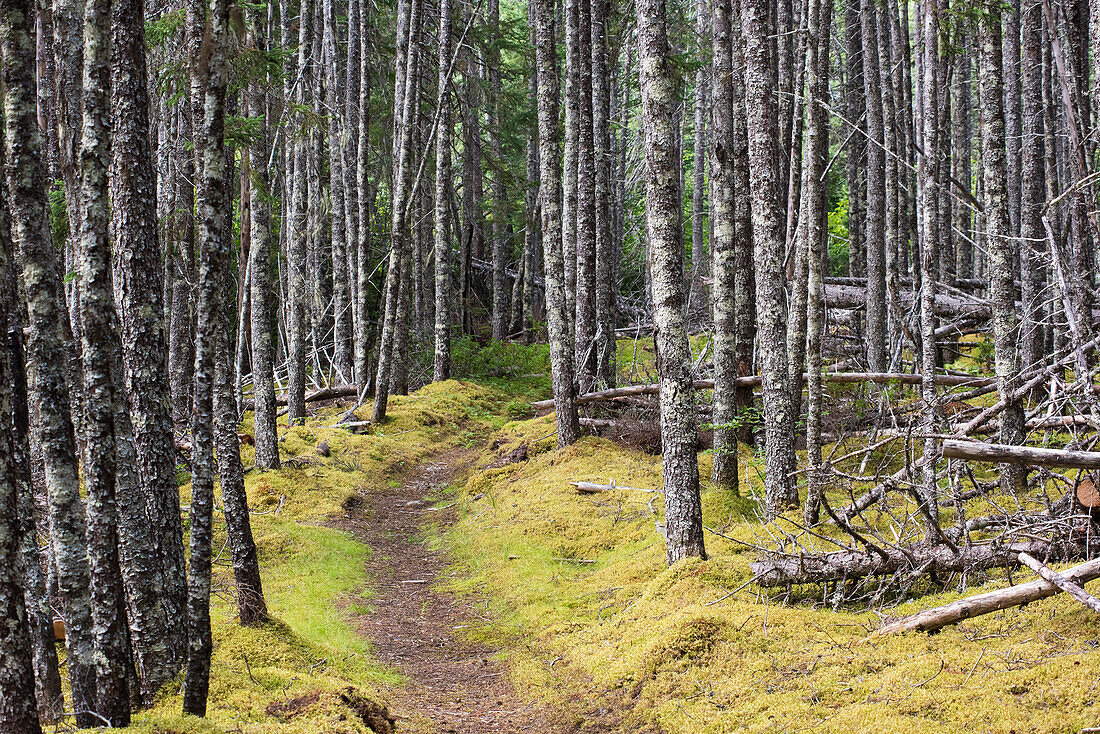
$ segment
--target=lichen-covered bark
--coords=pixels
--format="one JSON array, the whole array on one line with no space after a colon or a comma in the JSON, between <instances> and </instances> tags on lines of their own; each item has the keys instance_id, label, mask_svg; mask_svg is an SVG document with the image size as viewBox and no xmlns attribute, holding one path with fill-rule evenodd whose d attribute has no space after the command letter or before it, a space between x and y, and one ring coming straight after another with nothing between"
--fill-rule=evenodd
<instances>
[{"instance_id":1,"label":"lichen-covered bark","mask_svg":"<svg viewBox=\"0 0 1100 734\"><path fill-rule=\"evenodd\" d=\"M90 0L86 3L84 39L83 125L80 152L81 206L80 259L82 346L85 408L84 435L84 474L87 504L88 553L91 576L92 613L97 691L96 713L115 727L129 725L129 682L127 674L126 616L118 551L116 484L115 382L111 370L111 346L117 344L111 265L108 187L109 142L109 0Z\"/></svg>"},{"instance_id":2,"label":"lichen-covered bark","mask_svg":"<svg viewBox=\"0 0 1100 734\"><path fill-rule=\"evenodd\" d=\"M451 367L450 332L451 320L451 262L449 188L451 173L451 124L448 68L451 62L451 35L452 13L450 0L440 0L438 46L438 80L440 109L436 137L436 152L434 224L434 268L435 304L433 380L440 381L449 379Z\"/></svg>"},{"instance_id":3,"label":"lichen-covered bark","mask_svg":"<svg viewBox=\"0 0 1100 734\"><path fill-rule=\"evenodd\" d=\"M500 50L495 41L490 41L486 54L490 96L489 146L496 166L493 170L491 191L492 201L492 289L491 320L492 338L503 341L508 335L509 289L505 271L508 257L506 221L507 213L502 122L503 118L503 94L501 60ZM499 0L489 0L487 4L487 21L489 33L499 38L500 28Z\"/></svg>"},{"instance_id":4,"label":"lichen-covered bark","mask_svg":"<svg viewBox=\"0 0 1100 734\"><path fill-rule=\"evenodd\" d=\"M152 530L153 552L167 591L155 603L164 605L170 657L162 661L159 670L148 670L147 686L155 691L178 670L184 645L183 607L185 575L181 520L173 439L162 278L163 270L157 227L156 180L149 140L149 92L145 60L144 3L139 0L118 0L111 5L111 183L115 265L115 285L120 306L126 393L129 399L134 442L136 446L141 492L136 499L143 501Z\"/></svg>"},{"instance_id":5,"label":"lichen-covered bark","mask_svg":"<svg viewBox=\"0 0 1100 734\"><path fill-rule=\"evenodd\" d=\"M824 264L827 258L828 233L827 226L827 183L824 179L829 149L829 122L827 108L829 93L829 54L833 8L833 0L809 0L807 7L808 39L806 51L807 83L809 95L808 110L808 132L806 140L807 169L802 179L807 249L807 336L806 363L808 396L807 401L807 497L804 513L805 522L810 526L818 521L818 506L825 490L821 432L824 409L821 371L823 367L821 345L825 321L824 296Z\"/></svg>"},{"instance_id":6,"label":"lichen-covered bark","mask_svg":"<svg viewBox=\"0 0 1100 734\"><path fill-rule=\"evenodd\" d=\"M288 246L288 259L289 311L287 327L289 343L288 424L295 425L304 421L306 410L305 402L307 351L310 334L309 324L310 276L308 265L307 190L310 178L306 172L309 135L301 131L295 136L293 158L296 171L290 181L290 199L287 230ZM298 69L302 77L297 85L295 101L298 105L307 105L310 100L307 89L308 71L312 52L314 11L311 0L302 0L300 12L298 58Z\"/></svg>"},{"instance_id":7,"label":"lichen-covered bark","mask_svg":"<svg viewBox=\"0 0 1100 734\"><path fill-rule=\"evenodd\" d=\"M200 251L196 340L194 407L192 426L192 484L190 562L188 594L188 659L183 695L183 712L203 716L206 710L212 647L210 620L211 562L214 465L213 397L215 376L215 359L223 300L224 276L229 263L230 245L226 237L227 198L224 134L225 99L227 82L226 53L229 13L227 0L211 0L203 41L204 55L198 58L201 96L195 99L196 104L201 100L202 118L195 135L199 173L197 184L197 208Z\"/></svg>"},{"instance_id":8,"label":"lichen-covered bark","mask_svg":"<svg viewBox=\"0 0 1100 734\"><path fill-rule=\"evenodd\" d=\"M36 703L35 672L32 662L32 648L21 573L20 525L17 501L18 485L14 439L11 422L15 410L12 386L13 353L5 347L0 354L0 414L4 422L0 429L0 730L14 734L38 734L41 730ZM10 305L14 299L9 292L15 280L8 275L12 266L11 253L0 246L0 303ZM11 28L6 21L11 17L4 13L0 18L0 42L8 41ZM0 315L0 334L7 335L10 312L5 309Z\"/></svg>"},{"instance_id":9,"label":"lichen-covered bark","mask_svg":"<svg viewBox=\"0 0 1100 734\"><path fill-rule=\"evenodd\" d=\"M220 485L226 524L226 529L236 586L238 615L243 625L254 625L267 621L267 610L261 581L256 547L251 529L237 429L236 411L228 346L230 329L228 308L220 309L220 322L217 335L219 347L215 357L214 418Z\"/></svg>"},{"instance_id":10,"label":"lichen-covered bark","mask_svg":"<svg viewBox=\"0 0 1100 734\"><path fill-rule=\"evenodd\" d=\"M771 32L768 20L768 3L761 0L742 0L741 13L745 71L745 103L748 134L749 175L752 192L752 222L756 260L756 298L758 313L758 340L763 378L763 404L765 431L765 492L768 517L773 517L784 508L798 505L797 491L790 476L795 466L793 437L794 422L787 370L786 321L784 298L784 247L779 208L776 159L776 83L768 52L768 38Z\"/></svg>"},{"instance_id":11,"label":"lichen-covered bark","mask_svg":"<svg viewBox=\"0 0 1100 734\"><path fill-rule=\"evenodd\" d=\"M737 494L739 487L737 437L733 425L737 416L737 398L733 382L737 374L736 352L735 251L736 229L734 195L735 138L732 28L732 8L729 0L715 0L711 13L713 46L712 123L708 138L711 158L711 206L710 217L712 232L710 259L712 268L711 293L714 326L713 343L715 388L712 421L714 425L714 448L712 480L716 488Z\"/></svg>"},{"instance_id":12,"label":"lichen-covered bark","mask_svg":"<svg viewBox=\"0 0 1100 734\"><path fill-rule=\"evenodd\" d=\"M396 158L395 165L395 183L391 205L391 247L386 280L384 322L381 336L372 419L377 424L385 419L391 379L394 369L395 342L402 325L400 321L400 302L407 278L409 229L405 210L411 193L411 170L414 123L413 114L416 93L416 70L419 45L416 41L420 23L421 0L410 0L409 18L404 61L398 58L398 65L405 65L405 73L399 76L400 89L395 85L395 95L401 100L401 115L395 131Z\"/></svg>"},{"instance_id":13,"label":"lichen-covered bark","mask_svg":"<svg viewBox=\"0 0 1100 734\"><path fill-rule=\"evenodd\" d=\"M863 75L866 110L866 124L868 141L866 147L867 173L865 233L866 239L866 270L867 280L865 313L867 318L866 343L868 368L873 372L887 372L886 241L885 237L886 211L886 155L884 147L884 124L881 88L879 42L877 27L877 2L873 0L860 0L861 28L863 48Z\"/></svg>"},{"instance_id":14,"label":"lichen-covered bark","mask_svg":"<svg viewBox=\"0 0 1100 734\"><path fill-rule=\"evenodd\" d=\"M596 246L595 173L592 96L593 84L591 48L591 0L577 0L579 7L579 28L577 48L577 87L570 92L577 96L577 177L576 272L575 358L577 369L578 392L583 394L595 388L598 355L595 340L597 328L596 307Z\"/></svg>"},{"instance_id":15,"label":"lichen-covered bark","mask_svg":"<svg viewBox=\"0 0 1100 734\"><path fill-rule=\"evenodd\" d=\"M356 277L357 318L355 324L355 379L361 390L365 390L371 376L370 362L371 340L374 333L372 317L370 311L371 295L370 277L372 265L370 261L371 214L372 206L369 178L370 126L370 81L369 48L370 38L368 22L369 18L368 5L361 8L359 23L360 98L364 101L359 111L357 132L358 138L356 157L356 188L358 192L359 219L358 238L356 243L358 266Z\"/></svg>"},{"instance_id":16,"label":"lichen-covered bark","mask_svg":"<svg viewBox=\"0 0 1100 734\"><path fill-rule=\"evenodd\" d=\"M33 21L31 5L19 0L5 0L0 3L0 43L3 53L5 144L12 241L22 262L28 312L28 359L37 422L37 440L42 449L46 484L50 499L50 532L53 545L62 615L72 632L65 638L73 706L76 712L92 712L95 707L95 678L84 507L80 497L77 458L67 382L69 356L64 340L63 322L67 319L56 269L56 253L50 239L41 137L35 107ZM97 720L89 713L77 713L76 724L91 727Z\"/></svg>"},{"instance_id":17,"label":"lichen-covered bark","mask_svg":"<svg viewBox=\"0 0 1100 734\"><path fill-rule=\"evenodd\" d=\"M612 231L612 202L611 97L611 69L608 37L611 9L611 0L591 0L592 116L595 175L595 262L596 378L601 387L614 387L617 381L616 362L615 316L617 288L616 277L619 253Z\"/></svg>"},{"instance_id":18,"label":"lichen-covered bark","mask_svg":"<svg viewBox=\"0 0 1100 734\"><path fill-rule=\"evenodd\" d=\"M535 36L536 57L539 92L537 108L539 144L541 230L544 258L544 271L552 377L559 447L573 444L580 435L573 371L572 338L568 328L567 285L563 258L561 164L561 156L558 126L559 96L553 0L534 0L536 28Z\"/></svg>"},{"instance_id":19,"label":"lichen-covered bark","mask_svg":"<svg viewBox=\"0 0 1100 734\"><path fill-rule=\"evenodd\" d=\"M271 470L280 467L276 421L271 270L271 229L270 178L267 166L258 163L267 160L271 153L270 140L266 133L254 141L250 149L252 159L258 162L253 168L249 191L251 237L250 260L252 377L253 381L255 461L258 468ZM247 97L249 114L268 120L266 83L254 84ZM252 10L250 31L253 43L260 50L266 49L266 11Z\"/></svg>"},{"instance_id":20,"label":"lichen-covered bark","mask_svg":"<svg viewBox=\"0 0 1100 734\"><path fill-rule=\"evenodd\" d=\"M1021 314L1020 363L1027 368L1043 357L1043 331L1040 324L1043 314L1043 269L1040 254L1045 236L1041 220L1046 186L1044 165L1045 151L1042 84L1042 31L1041 0L1028 0L1022 10L1022 65L1021 72L1022 100L1021 223L1021 258L1020 269L1022 310Z\"/></svg>"},{"instance_id":21,"label":"lichen-covered bark","mask_svg":"<svg viewBox=\"0 0 1100 734\"><path fill-rule=\"evenodd\" d=\"M659 383L668 565L689 556L705 557L698 467L694 396L685 306L684 258L680 200L679 130L666 27L665 0L642 0L637 5L639 64L645 161L647 253L651 271L654 314L655 342Z\"/></svg>"},{"instance_id":22,"label":"lichen-covered bark","mask_svg":"<svg viewBox=\"0 0 1100 734\"><path fill-rule=\"evenodd\" d=\"M1011 237L1009 213L1008 170L1006 155L1006 127L1003 80L1001 11L997 3L989 2L979 25L980 53L979 95L981 111L982 162L985 173L985 208L994 348L994 368L1001 398L1010 402L1001 415L1000 440L1006 444L1018 444L1024 440L1024 407L1017 401L1011 400L1012 382L1019 370L1018 331L1015 309L1016 243ZM1002 464L1000 483L1005 492L1015 492L1023 489L1026 475L1020 466Z\"/></svg>"}]
</instances>

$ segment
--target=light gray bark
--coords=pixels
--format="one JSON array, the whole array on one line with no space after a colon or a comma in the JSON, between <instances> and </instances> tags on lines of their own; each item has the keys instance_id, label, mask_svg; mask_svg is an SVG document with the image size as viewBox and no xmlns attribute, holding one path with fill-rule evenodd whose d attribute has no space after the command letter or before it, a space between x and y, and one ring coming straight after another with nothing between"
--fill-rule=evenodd
<instances>
[{"instance_id":1,"label":"light gray bark","mask_svg":"<svg viewBox=\"0 0 1100 734\"><path fill-rule=\"evenodd\" d=\"M645 160L647 255L651 264L655 339L659 380L667 559L669 565L688 556L705 556L699 483L692 363L684 305L685 292L680 189L679 131L676 110L678 104L670 65L665 0L641 0L637 5L639 64Z\"/></svg>"}]
</instances>

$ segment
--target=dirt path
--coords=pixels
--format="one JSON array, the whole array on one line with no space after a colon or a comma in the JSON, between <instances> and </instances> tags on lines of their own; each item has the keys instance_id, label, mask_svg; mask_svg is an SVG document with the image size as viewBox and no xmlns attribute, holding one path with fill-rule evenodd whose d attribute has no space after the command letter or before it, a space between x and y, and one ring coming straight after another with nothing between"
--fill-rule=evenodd
<instances>
[{"instance_id":1,"label":"dirt path","mask_svg":"<svg viewBox=\"0 0 1100 734\"><path fill-rule=\"evenodd\" d=\"M421 466L398 489L368 497L362 507L351 510L345 526L373 548L365 570L378 597L369 601L373 611L357 618L361 631L374 642L377 658L401 671L410 682L390 692L401 732L543 734L571 729L550 723L553 715L544 708L526 703L514 690L505 664L495 658L497 650L456 637L462 629L486 621L476 601L438 592L432 588L447 564L444 555L425 546L421 538L424 524L431 522L447 527L456 519L453 510L434 511L423 498L450 480L462 455L450 453Z\"/></svg>"}]
</instances>

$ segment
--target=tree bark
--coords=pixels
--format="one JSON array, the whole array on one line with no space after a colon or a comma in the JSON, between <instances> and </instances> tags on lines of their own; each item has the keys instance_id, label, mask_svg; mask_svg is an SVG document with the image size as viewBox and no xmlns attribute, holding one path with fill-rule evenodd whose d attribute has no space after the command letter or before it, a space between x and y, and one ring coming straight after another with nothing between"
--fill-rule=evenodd
<instances>
[{"instance_id":1,"label":"tree bark","mask_svg":"<svg viewBox=\"0 0 1100 734\"><path fill-rule=\"evenodd\" d=\"M28 362L37 422L37 441L42 448L46 483L50 499L50 533L57 569L58 591L66 624L74 631L65 637L72 701L77 726L86 727L99 723L94 716L96 693L89 575L84 508L80 495L79 476L67 381L68 353L63 334L64 302L56 275L56 255L50 236L41 135L36 117L36 98L33 76L33 20L29 4L6 0L0 4L0 43L3 47L4 111L8 190L13 243L22 261L24 286L28 304ZM1 567L15 569L15 563Z\"/></svg>"},{"instance_id":2,"label":"tree bark","mask_svg":"<svg viewBox=\"0 0 1100 734\"><path fill-rule=\"evenodd\" d=\"M647 252L651 267L657 361L659 383L668 565L689 556L707 557L704 546L698 468L692 364L684 305L685 293L680 191L679 130L676 112L677 103L669 58L665 0L641 0L637 5L640 80L645 162Z\"/></svg>"},{"instance_id":3,"label":"tree bark","mask_svg":"<svg viewBox=\"0 0 1100 734\"><path fill-rule=\"evenodd\" d=\"M202 123L195 136L200 172L197 187L197 207L200 249L199 290L197 313L194 412L192 424L192 489L189 592L188 597L188 661L183 693L183 712L199 716L206 714L212 646L210 612L215 427L214 423L215 357L222 321L224 274L228 269L231 243L226 238L226 219L228 211L224 130L227 77L226 57L229 34L229 10L227 0L211 0L203 43L206 52L200 72L202 80Z\"/></svg>"},{"instance_id":4,"label":"tree bark","mask_svg":"<svg viewBox=\"0 0 1100 734\"><path fill-rule=\"evenodd\" d=\"M439 117L436 140L435 204L434 208L435 300L434 357L433 380L438 381L450 379L451 363L450 332L451 324L451 255L449 198L451 173L451 99L448 88L450 82L452 9L450 0L440 0L439 13L438 56Z\"/></svg>"},{"instance_id":5,"label":"tree bark","mask_svg":"<svg viewBox=\"0 0 1100 734\"><path fill-rule=\"evenodd\" d=\"M745 65L745 104L747 115L749 168L752 193L752 222L757 268L756 291L759 348L764 378L763 401L765 432L765 492L767 517L774 518L782 509L798 505L797 491L790 477L795 465L793 437L794 419L787 372L786 321L784 298L784 245L780 217L776 170L776 82L767 47L771 31L768 21L768 3L761 0L742 0L741 14Z\"/></svg>"},{"instance_id":6,"label":"tree bark","mask_svg":"<svg viewBox=\"0 0 1100 734\"><path fill-rule=\"evenodd\" d=\"M559 94L554 23L554 5L552 0L530 0L535 4L537 73L539 86L538 109L541 223L552 378L559 447L573 444L580 435L573 377L572 337L568 327L569 316L566 296L568 287L563 259L563 221L560 152L558 133Z\"/></svg>"}]
</instances>

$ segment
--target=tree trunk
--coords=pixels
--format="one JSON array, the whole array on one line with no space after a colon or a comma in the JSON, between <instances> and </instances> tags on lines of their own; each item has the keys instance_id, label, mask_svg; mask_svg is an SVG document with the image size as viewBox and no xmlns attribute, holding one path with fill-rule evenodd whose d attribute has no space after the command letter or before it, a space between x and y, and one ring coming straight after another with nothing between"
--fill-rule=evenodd
<instances>
[{"instance_id":1,"label":"tree trunk","mask_svg":"<svg viewBox=\"0 0 1100 734\"><path fill-rule=\"evenodd\" d=\"M439 15L438 56L439 117L436 138L435 206L434 211L435 296L434 357L433 380L440 381L449 379L451 370L450 330L451 326L451 253L449 209L449 200L451 172L451 100L448 88L450 82L452 10L450 0L440 0Z\"/></svg>"},{"instance_id":2,"label":"tree trunk","mask_svg":"<svg viewBox=\"0 0 1100 734\"><path fill-rule=\"evenodd\" d=\"M611 231L612 183L611 177L612 161L610 122L611 118L611 73L608 40L611 11L611 0L591 0L591 17L592 117L595 175L595 320L596 324L595 345L596 379L605 386L612 387L617 383L615 324L615 302L618 289L615 275L618 267L618 250Z\"/></svg>"},{"instance_id":3,"label":"tree trunk","mask_svg":"<svg viewBox=\"0 0 1100 734\"><path fill-rule=\"evenodd\" d=\"M734 199L735 191L734 169L736 165L733 63L732 10L730 0L716 0L711 13L713 46L712 125L709 137L712 160L711 196L712 208L710 214L712 229L711 249L712 281L711 291L714 329L713 343L715 386L713 411L714 443L712 481L719 489L736 494L739 490L737 433L734 427L739 410L734 380L737 376L736 331L736 273L735 252L737 231Z\"/></svg>"},{"instance_id":4,"label":"tree trunk","mask_svg":"<svg viewBox=\"0 0 1100 734\"><path fill-rule=\"evenodd\" d=\"M1002 400L1007 398L1012 389L1012 381L1019 371L1017 322L1015 312L1016 247L1012 238L1009 214L1009 192L1005 186L1009 175L1006 159L1006 139L1001 39L1002 35L1000 6L990 2L979 25L980 53L980 95L983 168L986 174L985 205L990 293L995 359L995 371L999 384L999 394ZM1009 400L1002 417L1000 434L1001 442L1009 444L1023 443L1024 438L1024 410L1018 402ZM1024 489L1025 474L1016 467L1003 466L999 475L1003 491L1011 493Z\"/></svg>"},{"instance_id":5,"label":"tree trunk","mask_svg":"<svg viewBox=\"0 0 1100 734\"><path fill-rule=\"evenodd\" d=\"M667 561L670 565L687 556L705 557L699 484L692 364L684 305L685 293L680 191L679 130L676 113L677 102L670 63L666 28L667 18L664 0L641 0L637 6L638 35L645 167L647 249L652 271L656 353L660 388L660 404L666 524Z\"/></svg>"},{"instance_id":6,"label":"tree trunk","mask_svg":"<svg viewBox=\"0 0 1100 734\"><path fill-rule=\"evenodd\" d=\"M790 476L795 467L794 442L794 418L787 371L786 320L784 297L784 247L779 208L779 191L776 178L776 82L767 47L771 30L767 20L768 3L763 0L742 0L741 15L744 46L749 168L752 193L752 221L757 270L758 337L764 378L763 403L765 430L765 492L768 518L775 517L782 509L798 505L797 491Z\"/></svg>"},{"instance_id":7,"label":"tree trunk","mask_svg":"<svg viewBox=\"0 0 1100 734\"><path fill-rule=\"evenodd\" d=\"M580 435L573 377L572 339L568 327L567 287L563 255L561 171L558 126L559 97L554 22L554 3L550 0L531 0L535 5L536 29L536 51L539 92L537 108L539 136L540 190L541 222L552 376L559 447L573 444Z\"/></svg>"},{"instance_id":8,"label":"tree trunk","mask_svg":"<svg viewBox=\"0 0 1100 734\"><path fill-rule=\"evenodd\" d=\"M6 0L0 4L0 43L3 47L4 114L8 168L8 190L13 242L21 260L28 305L28 361L37 422L37 439L42 448L46 483L50 498L50 533L57 570L58 588L64 619L74 632L66 637L67 665L77 726L86 727L99 723L94 716L96 692L91 616L90 584L83 503L81 499L75 441L67 384L68 354L63 333L64 304L56 273L56 253L50 238L44 164L41 154L41 137L36 116L36 99L33 72L32 16L28 5ZM0 564L0 568L15 569L14 562Z\"/></svg>"},{"instance_id":9,"label":"tree trunk","mask_svg":"<svg viewBox=\"0 0 1100 734\"><path fill-rule=\"evenodd\" d=\"M1044 234L1041 218L1045 200L1045 144L1042 89L1042 22L1040 0L1027 0L1021 16L1022 28L1022 109L1021 216L1021 304L1020 363L1029 369L1044 356L1042 327L1044 271L1040 254L1043 250L1041 244Z\"/></svg>"},{"instance_id":10,"label":"tree trunk","mask_svg":"<svg viewBox=\"0 0 1100 734\"><path fill-rule=\"evenodd\" d=\"M231 244L226 237L229 208L226 193L226 164L224 132L227 73L226 54L229 37L229 10L227 0L211 0L204 39L209 54L203 76L202 123L195 136L200 171L197 188L197 208L200 249L199 288L195 353L195 408L192 425L192 489L189 592L188 599L188 661L183 693L183 712L204 717L206 710L212 647L210 619L211 567L215 429L214 424L215 356L222 324L224 273L228 271Z\"/></svg>"}]
</instances>

